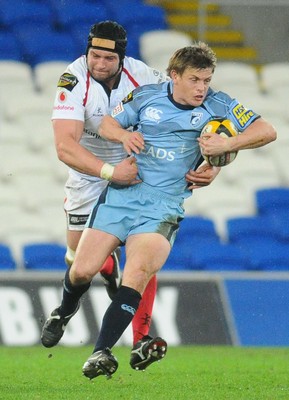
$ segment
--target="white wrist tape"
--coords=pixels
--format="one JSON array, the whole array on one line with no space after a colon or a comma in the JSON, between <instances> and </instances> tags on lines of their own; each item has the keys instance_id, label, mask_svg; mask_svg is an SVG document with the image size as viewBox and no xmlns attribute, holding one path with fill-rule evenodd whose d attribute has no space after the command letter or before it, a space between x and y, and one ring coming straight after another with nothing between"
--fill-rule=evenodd
<instances>
[{"instance_id":1,"label":"white wrist tape","mask_svg":"<svg viewBox=\"0 0 289 400\"><path fill-rule=\"evenodd\" d=\"M100 172L100 176L101 178L106 180L111 181L113 176L114 170L115 167L108 163L104 163L102 167Z\"/></svg>"}]
</instances>

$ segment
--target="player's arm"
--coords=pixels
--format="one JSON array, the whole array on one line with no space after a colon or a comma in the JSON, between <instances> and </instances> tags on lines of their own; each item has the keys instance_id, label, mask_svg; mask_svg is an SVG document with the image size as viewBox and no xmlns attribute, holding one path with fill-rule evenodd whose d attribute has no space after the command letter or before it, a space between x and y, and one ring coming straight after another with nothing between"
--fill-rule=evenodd
<instances>
[{"instance_id":1,"label":"player's arm","mask_svg":"<svg viewBox=\"0 0 289 400\"><path fill-rule=\"evenodd\" d=\"M133 153L139 154L144 148L144 141L143 137L141 133L136 131L131 132L123 128L117 120L107 114L102 120L99 129L99 134L103 137L109 140L122 143L126 151L129 155Z\"/></svg>"},{"instance_id":2,"label":"player's arm","mask_svg":"<svg viewBox=\"0 0 289 400\"><path fill-rule=\"evenodd\" d=\"M104 163L93 155L93 154L79 144L83 131L84 125L82 121L76 120L71 120L55 119L53 122L54 137L56 150L59 160L66 164L68 166L80 172L94 176L99 176L101 168Z\"/></svg>"},{"instance_id":3,"label":"player's arm","mask_svg":"<svg viewBox=\"0 0 289 400\"><path fill-rule=\"evenodd\" d=\"M137 166L134 158L126 159L115 166L110 165L99 159L93 154L82 146L79 142L83 132L83 122L78 120L72 120L54 119L53 123L55 146L59 160L66 164L68 166L82 173L98 177L125 185L137 183L136 179L137 171Z\"/></svg>"},{"instance_id":4,"label":"player's arm","mask_svg":"<svg viewBox=\"0 0 289 400\"><path fill-rule=\"evenodd\" d=\"M271 142L276 140L277 136L277 133L273 125L268 122L262 118L259 118L256 120L245 129L241 135L237 135L231 143L232 148L229 150L238 150L251 149L261 147Z\"/></svg>"},{"instance_id":5,"label":"player's arm","mask_svg":"<svg viewBox=\"0 0 289 400\"><path fill-rule=\"evenodd\" d=\"M221 154L225 152L229 152L256 148L261 147L275 140L276 140L277 134L275 128L270 123L266 121L262 118L258 118L253 122L239 135L232 137L228 138L222 138L221 135L217 135L208 133L201 138L198 138L199 143L203 150L203 154L210 155L217 155Z\"/></svg>"}]
</instances>

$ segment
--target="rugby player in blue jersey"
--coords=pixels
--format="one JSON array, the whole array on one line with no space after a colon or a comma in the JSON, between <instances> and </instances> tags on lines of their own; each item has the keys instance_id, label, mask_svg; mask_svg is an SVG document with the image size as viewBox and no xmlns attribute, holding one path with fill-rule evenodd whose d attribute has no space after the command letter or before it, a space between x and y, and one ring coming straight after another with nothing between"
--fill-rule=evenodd
<instances>
[{"instance_id":1,"label":"rugby player in blue jersey","mask_svg":"<svg viewBox=\"0 0 289 400\"><path fill-rule=\"evenodd\" d=\"M184 215L183 200L192 194L185 177L187 172L195 169L200 158L200 147L205 155L218 155L228 151L236 151L260 147L276 139L276 132L272 125L225 93L213 91L210 86L216 64L216 55L205 43L200 42L176 51L169 61L168 71L171 81L159 84L146 85L135 89L114 109L111 116L104 116L99 131L100 135L109 140L123 143L125 150L135 157L138 168L138 177L142 182L134 186L119 186L112 182L94 207L80 241L64 292L63 303L74 301L76 307L79 301L79 288L86 285L99 271L106 258L114 249L123 244L126 246L126 261L121 285L111 304L104 315L101 328L92 354L85 363L82 370L84 375L91 379L101 375L111 376L118 369L118 363L111 350L133 318L147 284L153 275L159 271L167 259ZM240 135L225 140L220 135L208 134L204 138L200 138L200 133L207 122L218 117L231 119L240 131ZM125 128L135 125L136 131L128 132ZM105 166L108 175L112 173L112 165ZM151 348L152 363L157 355Z\"/></svg>"}]
</instances>

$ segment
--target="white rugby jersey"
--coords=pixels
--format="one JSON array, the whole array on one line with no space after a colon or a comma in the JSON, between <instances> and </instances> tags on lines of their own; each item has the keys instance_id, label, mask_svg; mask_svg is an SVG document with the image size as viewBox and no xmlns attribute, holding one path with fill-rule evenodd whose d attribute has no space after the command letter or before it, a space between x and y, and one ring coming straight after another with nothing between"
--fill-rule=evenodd
<instances>
[{"instance_id":1,"label":"white rugby jersey","mask_svg":"<svg viewBox=\"0 0 289 400\"><path fill-rule=\"evenodd\" d=\"M92 78L87 68L86 57L82 56L70 64L59 80L52 115L52 120L57 119L70 119L84 121L84 129L80 144L91 152L97 157L105 162L113 164L117 164L127 156L121 143L116 143L110 142L100 137L98 133L98 129L103 116L110 113L130 92L138 86L150 83L159 83L169 79L164 73L149 67L141 61L128 57L124 58L123 66L120 79L116 87L110 92L103 86ZM70 174L84 176L88 176L80 173L74 170L70 169ZM94 177L89 176L89 180L93 179ZM96 177L95 180L101 179Z\"/></svg>"}]
</instances>

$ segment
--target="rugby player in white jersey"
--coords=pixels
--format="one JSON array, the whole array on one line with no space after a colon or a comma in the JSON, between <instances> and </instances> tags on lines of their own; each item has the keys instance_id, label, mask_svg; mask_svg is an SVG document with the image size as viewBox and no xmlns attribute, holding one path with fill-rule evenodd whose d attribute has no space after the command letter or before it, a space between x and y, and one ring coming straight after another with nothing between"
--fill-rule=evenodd
<instances>
[{"instance_id":1,"label":"rugby player in white jersey","mask_svg":"<svg viewBox=\"0 0 289 400\"><path fill-rule=\"evenodd\" d=\"M125 56L127 37L123 27L112 21L105 21L93 25L89 33L86 54L71 63L59 80L52 118L58 158L70 167L68 179L65 186L66 198L64 206L67 217L67 245L66 260L68 265L72 265L77 246L93 205L110 181L122 185L133 185L139 182L136 178L137 168L134 157L128 157L121 143L108 142L99 136L98 129L104 115L109 114L120 101L137 86L152 83L159 83L169 79L166 75L146 65L141 61ZM152 276L145 290L137 312L132 320L133 334L133 345L131 365L135 369L144 369L153 362L163 358L167 349L166 341L159 337L153 338L148 335L150 326L152 309L157 287L156 276ZM41 339L44 346L51 347L58 343L70 318L77 312L74 302L64 308L63 304L51 313L43 328ZM110 297L113 298L118 288L120 280L118 253L114 252L105 262L100 271ZM200 167L197 172L190 171L185 178L196 187L207 185L216 177L218 169ZM78 295L85 292L91 284L80 285ZM67 270L64 282L64 290L69 286L69 270ZM97 244L101 250L102 243Z\"/></svg>"}]
</instances>

